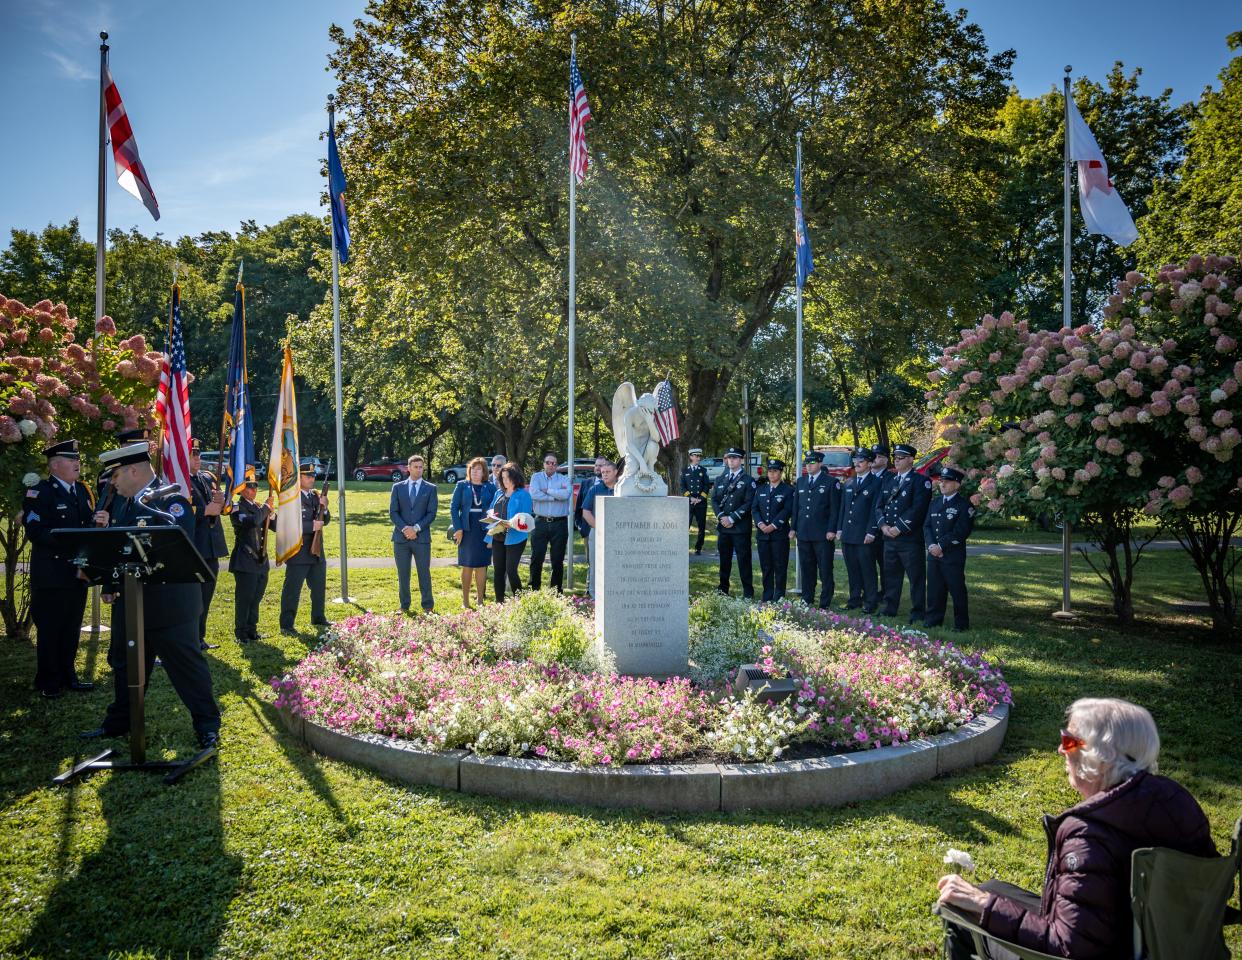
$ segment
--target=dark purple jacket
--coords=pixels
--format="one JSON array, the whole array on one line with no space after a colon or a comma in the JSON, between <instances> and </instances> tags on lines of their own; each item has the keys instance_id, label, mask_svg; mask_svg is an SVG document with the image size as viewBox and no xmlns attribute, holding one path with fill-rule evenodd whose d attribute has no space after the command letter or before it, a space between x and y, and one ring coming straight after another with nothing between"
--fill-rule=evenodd
<instances>
[{"instance_id":1,"label":"dark purple jacket","mask_svg":"<svg viewBox=\"0 0 1242 960\"><path fill-rule=\"evenodd\" d=\"M1043 817L1049 849L1040 913L1036 915L1008 898L991 893L982 914L981 926L995 936L1031 949L1076 960L1119 959L1132 957L1132 916L1130 906L1131 854L1138 847L1164 847L1203 857L1217 856L1206 817L1194 798L1175 781L1142 771L1126 781L1075 806L1056 817Z\"/></svg>"}]
</instances>

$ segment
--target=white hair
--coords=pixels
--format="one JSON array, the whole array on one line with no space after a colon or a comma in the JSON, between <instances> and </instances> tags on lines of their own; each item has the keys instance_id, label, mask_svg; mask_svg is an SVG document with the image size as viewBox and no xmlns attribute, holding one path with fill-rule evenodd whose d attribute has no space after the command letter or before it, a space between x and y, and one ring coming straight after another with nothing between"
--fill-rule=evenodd
<instances>
[{"instance_id":1,"label":"white hair","mask_svg":"<svg viewBox=\"0 0 1242 960\"><path fill-rule=\"evenodd\" d=\"M1074 702L1067 711L1067 725L1072 733L1085 742L1084 747L1069 754L1069 760L1079 778L1097 784L1100 790L1105 790L1125 781L1140 771L1156 772L1160 742L1156 725L1151 715L1145 708L1121 699L1103 698L1083 698Z\"/></svg>"}]
</instances>

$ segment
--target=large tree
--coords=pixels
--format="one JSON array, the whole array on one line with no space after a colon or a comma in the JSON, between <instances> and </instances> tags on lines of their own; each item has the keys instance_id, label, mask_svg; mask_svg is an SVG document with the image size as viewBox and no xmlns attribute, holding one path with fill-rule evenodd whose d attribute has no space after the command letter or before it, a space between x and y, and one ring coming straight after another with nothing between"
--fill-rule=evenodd
<instances>
[{"instance_id":1,"label":"large tree","mask_svg":"<svg viewBox=\"0 0 1242 960\"><path fill-rule=\"evenodd\" d=\"M587 130L594 166L578 195L578 371L582 397L604 415L618 380L629 377L648 387L670 369L681 389L684 436L673 452L705 442L758 333L770 325L793 277L791 187L795 133L804 131L804 200L820 269L879 218L893 224L893 210L948 206L929 195L967 179L978 165L979 134L1001 106L1011 55L989 56L981 32L938 2L799 2L778 6L744 2L429 4L375 0L352 34L333 29L356 244L350 267L356 317L369 336L394 338L389 364L407 372L412 406L429 391L452 389L518 454L562 415L567 319L566 87L569 34L574 30L595 121ZM952 243L957 229L951 221L940 242Z\"/></svg>"}]
</instances>

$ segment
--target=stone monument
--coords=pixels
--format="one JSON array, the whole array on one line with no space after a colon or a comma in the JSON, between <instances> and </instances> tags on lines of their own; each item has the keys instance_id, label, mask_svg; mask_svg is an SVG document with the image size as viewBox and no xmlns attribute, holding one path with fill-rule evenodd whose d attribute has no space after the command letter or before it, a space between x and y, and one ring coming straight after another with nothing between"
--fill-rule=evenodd
<instances>
[{"instance_id":1,"label":"stone monument","mask_svg":"<svg viewBox=\"0 0 1242 960\"><path fill-rule=\"evenodd\" d=\"M688 667L688 553L686 535L689 525L688 500L667 495L667 483L654 471L661 438L655 419L657 404L651 392L638 397L632 384L626 381L618 388L612 404L614 436L626 463L613 496L596 499L595 555L596 631L600 641L614 654L618 673L662 677L685 675Z\"/></svg>"}]
</instances>

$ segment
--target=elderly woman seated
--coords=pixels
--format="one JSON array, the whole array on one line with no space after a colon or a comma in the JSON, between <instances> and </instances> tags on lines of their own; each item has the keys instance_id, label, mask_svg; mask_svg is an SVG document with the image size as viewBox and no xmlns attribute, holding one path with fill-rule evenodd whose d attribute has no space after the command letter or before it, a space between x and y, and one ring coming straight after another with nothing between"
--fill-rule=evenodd
<instances>
[{"instance_id":1,"label":"elderly woman seated","mask_svg":"<svg viewBox=\"0 0 1242 960\"><path fill-rule=\"evenodd\" d=\"M978 887L953 874L939 879L939 900L977 919L978 925L1002 940L1044 953L1083 960L1132 957L1132 919L1130 907L1130 869L1133 850L1144 847L1167 847L1204 858L1217 855L1205 815L1193 797L1175 781L1156 775L1159 735L1148 710L1120 699L1079 699L1069 708L1059 750L1064 757L1070 786L1083 798L1081 802L1055 817L1043 817L1050 850L1041 897L1004 882L990 881ZM950 929L950 957L972 957L971 938L957 926ZM989 942L994 960L1015 956L1003 947Z\"/></svg>"}]
</instances>

